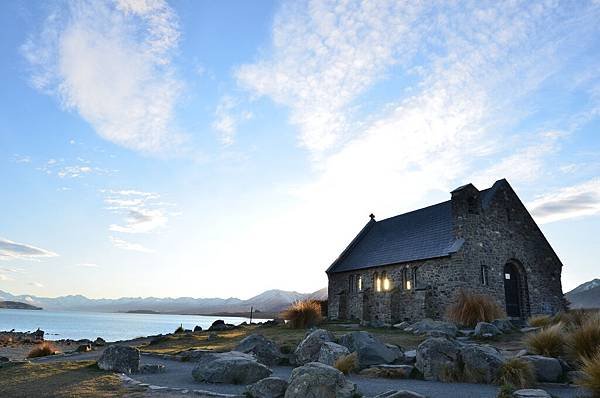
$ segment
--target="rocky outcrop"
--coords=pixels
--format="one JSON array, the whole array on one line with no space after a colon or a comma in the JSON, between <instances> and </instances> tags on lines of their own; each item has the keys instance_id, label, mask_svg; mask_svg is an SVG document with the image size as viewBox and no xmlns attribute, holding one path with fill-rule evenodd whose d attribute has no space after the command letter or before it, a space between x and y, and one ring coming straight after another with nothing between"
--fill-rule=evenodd
<instances>
[{"instance_id":1,"label":"rocky outcrop","mask_svg":"<svg viewBox=\"0 0 600 398\"><path fill-rule=\"evenodd\" d=\"M275 342L264 337L264 336L257 334L251 334L240 341L240 342L235 349L235 351L252 354L255 356L258 361L268 366L278 365L282 361L283 356L279 348Z\"/></svg>"},{"instance_id":2,"label":"rocky outcrop","mask_svg":"<svg viewBox=\"0 0 600 398\"><path fill-rule=\"evenodd\" d=\"M463 367L464 380L468 382L489 384L493 383L503 363L503 359L499 351L493 347L485 345L468 345L460 350L460 355Z\"/></svg>"},{"instance_id":3,"label":"rocky outcrop","mask_svg":"<svg viewBox=\"0 0 600 398\"><path fill-rule=\"evenodd\" d=\"M342 372L328 365L312 362L294 369L290 377L288 387L285 394L285 398L353 398L357 392L356 385L346 379Z\"/></svg>"},{"instance_id":4,"label":"rocky outcrop","mask_svg":"<svg viewBox=\"0 0 600 398\"><path fill-rule=\"evenodd\" d=\"M285 380L277 377L267 377L247 387L246 395L252 398L283 398L289 383Z\"/></svg>"},{"instance_id":5,"label":"rocky outcrop","mask_svg":"<svg viewBox=\"0 0 600 398\"><path fill-rule=\"evenodd\" d=\"M203 331L202 327L197 325L196 325L193 330L194 333L201 332Z\"/></svg>"},{"instance_id":6,"label":"rocky outcrop","mask_svg":"<svg viewBox=\"0 0 600 398\"><path fill-rule=\"evenodd\" d=\"M97 337L95 341L94 340L93 345L99 347L104 346L106 345L106 341L102 338L101 337Z\"/></svg>"},{"instance_id":7,"label":"rocky outcrop","mask_svg":"<svg viewBox=\"0 0 600 398\"><path fill-rule=\"evenodd\" d=\"M310 362L314 362L318 361L321 347L325 342L333 342L334 338L332 333L323 329L317 329L305 335L306 336L299 344L294 352L295 360L297 364L302 365Z\"/></svg>"},{"instance_id":8,"label":"rocky outcrop","mask_svg":"<svg viewBox=\"0 0 600 398\"><path fill-rule=\"evenodd\" d=\"M478 322L475 328L474 335L478 337L484 338L488 338L496 336L502 334L502 332L496 326L491 323L483 322Z\"/></svg>"},{"instance_id":9,"label":"rocky outcrop","mask_svg":"<svg viewBox=\"0 0 600 398\"><path fill-rule=\"evenodd\" d=\"M349 348L332 342L326 342L322 344L320 349L318 358L318 362L333 366L336 360L343 356L350 354Z\"/></svg>"},{"instance_id":10,"label":"rocky outcrop","mask_svg":"<svg viewBox=\"0 0 600 398\"><path fill-rule=\"evenodd\" d=\"M342 336L340 340L340 344L348 348L350 352L357 352L360 368L365 368L372 365L383 364L390 364L403 359L403 352L399 347L385 344L366 331L357 331Z\"/></svg>"},{"instance_id":11,"label":"rocky outcrop","mask_svg":"<svg viewBox=\"0 0 600 398\"><path fill-rule=\"evenodd\" d=\"M442 334L449 337L456 337L458 329L453 323L433 320L428 318L426 318L413 324L404 329L405 331L410 332L414 334Z\"/></svg>"},{"instance_id":12,"label":"rocky outcrop","mask_svg":"<svg viewBox=\"0 0 600 398\"><path fill-rule=\"evenodd\" d=\"M429 338L420 344L416 351L416 368L422 373L425 380L452 381L461 373L460 358L460 353L461 347L457 342L444 338Z\"/></svg>"},{"instance_id":13,"label":"rocky outcrop","mask_svg":"<svg viewBox=\"0 0 600 398\"><path fill-rule=\"evenodd\" d=\"M535 369L536 377L538 381L543 382L560 382L563 378L563 369L559 360L555 358L546 357L538 355L526 355L521 358L530 362L531 362Z\"/></svg>"},{"instance_id":14,"label":"rocky outcrop","mask_svg":"<svg viewBox=\"0 0 600 398\"><path fill-rule=\"evenodd\" d=\"M272 372L269 368L259 362L251 355L239 352L233 351L232 352L209 354L203 356L193 370L192 375L195 380L201 382L217 383L236 384L249 384L270 376Z\"/></svg>"},{"instance_id":15,"label":"rocky outcrop","mask_svg":"<svg viewBox=\"0 0 600 398\"><path fill-rule=\"evenodd\" d=\"M120 346L112 345L105 349L105 350L97 362L97 364L100 369L125 373L137 373L139 369L140 356L140 352L138 349L126 346Z\"/></svg>"},{"instance_id":16,"label":"rocky outcrop","mask_svg":"<svg viewBox=\"0 0 600 398\"><path fill-rule=\"evenodd\" d=\"M209 327L208 331L222 331L234 329L236 328L236 326L232 324L227 324L222 320L217 320L213 322L213 324Z\"/></svg>"}]
</instances>

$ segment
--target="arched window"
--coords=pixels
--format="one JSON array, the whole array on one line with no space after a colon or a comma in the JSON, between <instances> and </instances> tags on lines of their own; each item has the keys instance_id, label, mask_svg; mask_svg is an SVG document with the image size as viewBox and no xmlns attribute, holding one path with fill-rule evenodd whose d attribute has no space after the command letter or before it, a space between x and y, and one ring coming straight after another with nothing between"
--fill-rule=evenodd
<instances>
[{"instance_id":1,"label":"arched window","mask_svg":"<svg viewBox=\"0 0 600 398\"><path fill-rule=\"evenodd\" d=\"M403 277L404 289L407 290L411 290L412 288L412 282L409 275L409 271L408 267L407 267L403 269Z\"/></svg>"},{"instance_id":2,"label":"arched window","mask_svg":"<svg viewBox=\"0 0 600 398\"><path fill-rule=\"evenodd\" d=\"M382 290L385 291L389 291L391 287L391 285L389 277L388 277L386 272L383 272L382 275L381 280L382 278Z\"/></svg>"},{"instance_id":3,"label":"arched window","mask_svg":"<svg viewBox=\"0 0 600 398\"><path fill-rule=\"evenodd\" d=\"M358 275L357 282L357 287L359 292L362 291L362 276L360 275Z\"/></svg>"},{"instance_id":4,"label":"arched window","mask_svg":"<svg viewBox=\"0 0 600 398\"><path fill-rule=\"evenodd\" d=\"M380 276L376 273L374 275L374 283L375 291L377 292L381 292L381 280Z\"/></svg>"}]
</instances>

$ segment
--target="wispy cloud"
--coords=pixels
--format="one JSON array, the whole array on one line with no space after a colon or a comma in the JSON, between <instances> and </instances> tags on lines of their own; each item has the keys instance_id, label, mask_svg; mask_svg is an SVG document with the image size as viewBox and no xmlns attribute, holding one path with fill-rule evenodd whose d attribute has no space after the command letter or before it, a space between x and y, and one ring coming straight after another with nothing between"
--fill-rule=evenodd
<instances>
[{"instance_id":1,"label":"wispy cloud","mask_svg":"<svg viewBox=\"0 0 600 398\"><path fill-rule=\"evenodd\" d=\"M19 259L32 260L57 256L57 254L48 250L40 248L27 244L14 242L0 237L0 260L13 259Z\"/></svg>"},{"instance_id":2,"label":"wispy cloud","mask_svg":"<svg viewBox=\"0 0 600 398\"><path fill-rule=\"evenodd\" d=\"M42 283L35 281L31 282L30 281L29 285L37 288L42 288L45 286Z\"/></svg>"},{"instance_id":3,"label":"wispy cloud","mask_svg":"<svg viewBox=\"0 0 600 398\"><path fill-rule=\"evenodd\" d=\"M92 263L79 263L75 265L79 266L77 267L90 268L98 268L98 264Z\"/></svg>"},{"instance_id":4,"label":"wispy cloud","mask_svg":"<svg viewBox=\"0 0 600 398\"><path fill-rule=\"evenodd\" d=\"M129 233L131 234L152 232L165 226L168 221L168 213L166 209L166 203L159 201L160 196L155 193L130 190L125 190L117 191L113 190L103 191L106 195L104 200L108 209L117 214L124 216L124 224L110 224L109 230L115 232Z\"/></svg>"},{"instance_id":5,"label":"wispy cloud","mask_svg":"<svg viewBox=\"0 0 600 398\"><path fill-rule=\"evenodd\" d=\"M68 4L48 16L41 30L27 40L20 50L31 66L31 81L35 87L58 98L65 108L77 111L82 118L89 122L100 136L117 144L140 151L154 152L176 145L181 137L176 133L173 123L175 108L183 84L175 76L175 71L171 61L179 39L180 34L176 15L165 1L102 0L98 1L79 0Z\"/></svg>"},{"instance_id":6,"label":"wispy cloud","mask_svg":"<svg viewBox=\"0 0 600 398\"><path fill-rule=\"evenodd\" d=\"M111 243L116 247L121 249L140 252L147 253L154 253L155 251L144 246L138 243L130 242L114 236L109 236Z\"/></svg>"},{"instance_id":7,"label":"wispy cloud","mask_svg":"<svg viewBox=\"0 0 600 398\"><path fill-rule=\"evenodd\" d=\"M225 145L229 145L233 144L239 123L252 118L252 113L248 111L241 111L237 109L238 103L234 98L228 95L224 95L220 100L215 111L215 119L212 124L212 126L219 134L220 141Z\"/></svg>"},{"instance_id":8,"label":"wispy cloud","mask_svg":"<svg viewBox=\"0 0 600 398\"><path fill-rule=\"evenodd\" d=\"M560 189L556 192L549 193L538 198L528 204L532 214L538 222L545 223L585 216L596 215L600 214L600 179L595 179L584 183Z\"/></svg>"},{"instance_id":9,"label":"wispy cloud","mask_svg":"<svg viewBox=\"0 0 600 398\"><path fill-rule=\"evenodd\" d=\"M88 175L101 175L105 176L114 174L117 171L94 166L91 161L78 157L77 159L69 161L62 158L57 159L51 158L40 166L36 167L36 169L50 176L54 175L62 179L73 179L82 177Z\"/></svg>"}]
</instances>

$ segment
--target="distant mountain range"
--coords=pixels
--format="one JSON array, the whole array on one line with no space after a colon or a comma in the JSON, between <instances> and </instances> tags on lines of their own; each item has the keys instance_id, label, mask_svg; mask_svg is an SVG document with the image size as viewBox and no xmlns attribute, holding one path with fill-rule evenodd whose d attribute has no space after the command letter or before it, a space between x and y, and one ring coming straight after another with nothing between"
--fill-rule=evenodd
<instances>
[{"instance_id":1,"label":"distant mountain range","mask_svg":"<svg viewBox=\"0 0 600 398\"><path fill-rule=\"evenodd\" d=\"M0 300L0 309L16 309L37 310L41 310L42 308L31 305L26 303L14 301L4 301Z\"/></svg>"},{"instance_id":2,"label":"distant mountain range","mask_svg":"<svg viewBox=\"0 0 600 398\"><path fill-rule=\"evenodd\" d=\"M566 297L571 304L570 308L600 308L600 279L597 278L582 284L565 294Z\"/></svg>"},{"instance_id":3,"label":"distant mountain range","mask_svg":"<svg viewBox=\"0 0 600 398\"><path fill-rule=\"evenodd\" d=\"M291 291L275 290L269 290L247 300L243 300L236 298L202 298L182 297L178 298L132 297L113 299L91 299L81 295L71 295L52 298L39 297L31 295L14 295L0 290L0 300L19 302L35 306L42 307L47 310L107 312L150 311L163 313L194 314L242 313L249 312L251 307L261 312L273 313L282 311L295 301L310 298L322 300L327 298L327 288L315 292L306 294Z\"/></svg>"}]
</instances>

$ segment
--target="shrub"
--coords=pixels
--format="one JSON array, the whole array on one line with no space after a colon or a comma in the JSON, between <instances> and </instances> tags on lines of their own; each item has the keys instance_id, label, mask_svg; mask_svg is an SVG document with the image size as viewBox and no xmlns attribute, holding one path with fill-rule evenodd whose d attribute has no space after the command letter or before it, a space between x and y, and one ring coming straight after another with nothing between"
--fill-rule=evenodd
<instances>
[{"instance_id":1,"label":"shrub","mask_svg":"<svg viewBox=\"0 0 600 398\"><path fill-rule=\"evenodd\" d=\"M505 317L505 313L498 303L488 295L470 293L460 290L454 303L449 306L447 312L447 318L456 323L462 325L473 327L479 322L489 322L496 319Z\"/></svg>"},{"instance_id":2,"label":"shrub","mask_svg":"<svg viewBox=\"0 0 600 398\"><path fill-rule=\"evenodd\" d=\"M281 314L283 318L288 321L288 325L293 328L308 328L320 324L323 318L321 312L321 307L318 301L312 300L305 300L301 301L298 301L294 303L286 310Z\"/></svg>"},{"instance_id":3,"label":"shrub","mask_svg":"<svg viewBox=\"0 0 600 398\"><path fill-rule=\"evenodd\" d=\"M174 332L175 334L184 333L185 331L185 330L182 325L182 323Z\"/></svg>"},{"instance_id":4,"label":"shrub","mask_svg":"<svg viewBox=\"0 0 600 398\"><path fill-rule=\"evenodd\" d=\"M53 344L49 342L44 342L38 345L30 351L27 357L30 358L34 358L47 356L52 355L59 353L59 352Z\"/></svg>"},{"instance_id":5,"label":"shrub","mask_svg":"<svg viewBox=\"0 0 600 398\"><path fill-rule=\"evenodd\" d=\"M582 324L578 327L574 327L568 335L568 347L570 355L576 360L593 357L595 353L600 352L600 314L596 313L588 313L588 318L582 322Z\"/></svg>"},{"instance_id":6,"label":"shrub","mask_svg":"<svg viewBox=\"0 0 600 398\"><path fill-rule=\"evenodd\" d=\"M537 332L530 334L525 337L525 343L529 351L535 354L551 357L558 357L563 354L566 342L566 337L561 323L560 323L546 327Z\"/></svg>"},{"instance_id":7,"label":"shrub","mask_svg":"<svg viewBox=\"0 0 600 398\"><path fill-rule=\"evenodd\" d=\"M595 397L600 396L600 352L596 352L596 354L592 356L582 358L582 364L581 371L583 372L583 376L577 380L577 384L589 390Z\"/></svg>"},{"instance_id":8,"label":"shrub","mask_svg":"<svg viewBox=\"0 0 600 398\"><path fill-rule=\"evenodd\" d=\"M533 327L543 327L548 326L552 323L552 319L553 318L548 315L533 315L535 316L531 316L528 320L528 324Z\"/></svg>"},{"instance_id":9,"label":"shrub","mask_svg":"<svg viewBox=\"0 0 600 398\"><path fill-rule=\"evenodd\" d=\"M531 363L521 358L516 357L508 360L500 367L496 382L502 386L501 392L507 385L514 389L514 387L521 388L527 388L533 386L536 380L534 367Z\"/></svg>"},{"instance_id":10,"label":"shrub","mask_svg":"<svg viewBox=\"0 0 600 398\"><path fill-rule=\"evenodd\" d=\"M513 385L509 384L502 384L498 393L497 398L513 398L513 392L515 391L515 387Z\"/></svg>"},{"instance_id":11,"label":"shrub","mask_svg":"<svg viewBox=\"0 0 600 398\"><path fill-rule=\"evenodd\" d=\"M350 354L342 356L335 361L334 367L343 373L347 375L352 372L358 369L358 356L356 352Z\"/></svg>"}]
</instances>

